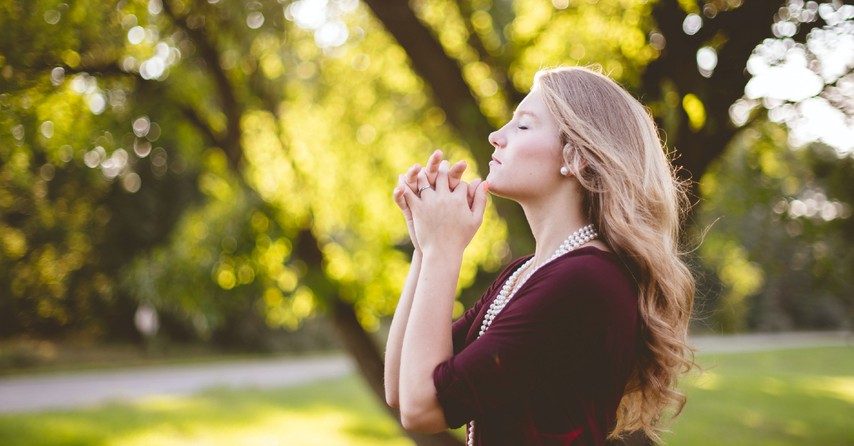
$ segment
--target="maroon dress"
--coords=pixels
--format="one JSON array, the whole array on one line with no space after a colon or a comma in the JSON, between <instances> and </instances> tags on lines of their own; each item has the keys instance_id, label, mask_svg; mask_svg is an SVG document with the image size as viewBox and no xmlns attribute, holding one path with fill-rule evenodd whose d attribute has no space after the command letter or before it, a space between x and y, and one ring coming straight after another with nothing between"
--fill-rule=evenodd
<instances>
[{"instance_id":1,"label":"maroon dress","mask_svg":"<svg viewBox=\"0 0 854 446\"><path fill-rule=\"evenodd\" d=\"M537 270L509 302L482 337L477 337L484 315L506 280L528 257L513 262L495 281L480 300L453 325L454 356L437 366L432 377L448 426L456 428L475 419L475 444L485 446L512 445L602 445L615 421L616 411L634 362L639 340L637 290L631 275L615 254L592 247L584 247L565 254Z\"/></svg>"}]
</instances>

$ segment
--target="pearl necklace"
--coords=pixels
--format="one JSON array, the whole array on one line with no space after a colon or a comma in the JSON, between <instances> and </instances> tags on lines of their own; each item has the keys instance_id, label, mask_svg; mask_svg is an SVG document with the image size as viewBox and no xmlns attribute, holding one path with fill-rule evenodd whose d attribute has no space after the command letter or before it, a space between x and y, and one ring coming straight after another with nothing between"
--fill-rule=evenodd
<instances>
[{"instance_id":1,"label":"pearl necklace","mask_svg":"<svg viewBox=\"0 0 854 446\"><path fill-rule=\"evenodd\" d=\"M519 278L522 273L532 266L535 258L533 256L521 266L513 272L503 285L499 293L490 305L484 318L478 336L482 336L491 325L494 320L507 304L524 285L533 274L541 268L555 259L595 239L598 235L592 223L575 231L561 244L551 257L540 265L532 267L530 271L520 281ZM474 446L474 419L469 424L469 429L467 439L468 446Z\"/></svg>"}]
</instances>

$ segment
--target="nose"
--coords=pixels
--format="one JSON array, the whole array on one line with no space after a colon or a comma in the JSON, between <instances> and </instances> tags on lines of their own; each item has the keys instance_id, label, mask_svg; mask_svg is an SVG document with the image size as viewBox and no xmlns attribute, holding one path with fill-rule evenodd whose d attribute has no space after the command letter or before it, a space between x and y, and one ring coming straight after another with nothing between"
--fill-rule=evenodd
<instances>
[{"instance_id":1,"label":"nose","mask_svg":"<svg viewBox=\"0 0 854 446\"><path fill-rule=\"evenodd\" d=\"M496 148L499 148L504 146L506 142L500 133L500 129L489 133L488 140L491 145Z\"/></svg>"}]
</instances>

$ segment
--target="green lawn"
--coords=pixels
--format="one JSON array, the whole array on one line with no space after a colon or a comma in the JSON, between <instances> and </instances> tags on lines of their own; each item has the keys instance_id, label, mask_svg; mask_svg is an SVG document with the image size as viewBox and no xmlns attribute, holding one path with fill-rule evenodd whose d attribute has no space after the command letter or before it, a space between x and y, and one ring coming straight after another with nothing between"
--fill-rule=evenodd
<instances>
[{"instance_id":1,"label":"green lawn","mask_svg":"<svg viewBox=\"0 0 854 446\"><path fill-rule=\"evenodd\" d=\"M216 389L193 397L156 398L135 404L115 404L89 409L0 416L0 445L283 445L409 445L395 424L355 376L300 388L261 391ZM700 356L699 361L707 370L702 377L691 376L682 385L689 397L688 404L666 438L668 445L749 445L753 446L800 445L854 445L854 349L839 347L756 353Z\"/></svg>"},{"instance_id":2,"label":"green lawn","mask_svg":"<svg viewBox=\"0 0 854 446\"><path fill-rule=\"evenodd\" d=\"M117 446L226 445L408 445L392 419L386 416L381 407L370 395L366 387L355 376L305 387L276 390L245 390L215 389L190 397L152 398L138 404L112 404L98 408L67 411L53 411L34 414L0 416L0 445L8 446L19 445L113 445Z\"/></svg>"},{"instance_id":3,"label":"green lawn","mask_svg":"<svg viewBox=\"0 0 854 446\"><path fill-rule=\"evenodd\" d=\"M854 349L846 347L831 347L768 352L701 356L697 359L705 369L704 375L686 378L682 387L689 398L682 414L671 427L673 433L665 437L669 445L777 446L782 445L854 445Z\"/></svg>"}]
</instances>

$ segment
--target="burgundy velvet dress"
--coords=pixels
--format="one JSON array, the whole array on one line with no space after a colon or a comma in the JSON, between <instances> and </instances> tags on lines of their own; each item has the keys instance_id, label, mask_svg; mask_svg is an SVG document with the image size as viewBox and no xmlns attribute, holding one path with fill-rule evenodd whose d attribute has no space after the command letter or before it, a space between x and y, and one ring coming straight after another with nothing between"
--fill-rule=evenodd
<instances>
[{"instance_id":1,"label":"burgundy velvet dress","mask_svg":"<svg viewBox=\"0 0 854 446\"><path fill-rule=\"evenodd\" d=\"M583 247L565 254L542 267L526 282L496 318L483 336L477 337L484 315L505 281L528 257L517 260L502 272L480 300L453 325L454 356L436 367L433 378L448 426L456 428L475 419L475 444L483 446L514 445L602 445L615 422L616 410L635 360L639 340L637 290L631 275L615 254L592 247Z\"/></svg>"}]
</instances>

